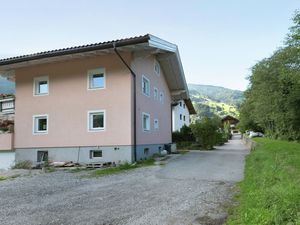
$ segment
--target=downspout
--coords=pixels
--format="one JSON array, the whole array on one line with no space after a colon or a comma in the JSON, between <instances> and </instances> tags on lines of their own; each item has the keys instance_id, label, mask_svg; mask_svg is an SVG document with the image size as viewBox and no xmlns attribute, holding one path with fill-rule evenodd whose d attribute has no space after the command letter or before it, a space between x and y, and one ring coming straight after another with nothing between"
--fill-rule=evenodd
<instances>
[{"instance_id":1,"label":"downspout","mask_svg":"<svg viewBox=\"0 0 300 225\"><path fill-rule=\"evenodd\" d=\"M113 48L115 52L120 59L126 67L127 67L131 74L133 78L133 114L133 134L134 138L133 136L134 157L134 161L137 161L137 137L136 137L137 132L136 119L136 86L136 75L129 65L126 62L122 57L118 51L116 47L116 43L114 41L113 46Z\"/></svg>"}]
</instances>

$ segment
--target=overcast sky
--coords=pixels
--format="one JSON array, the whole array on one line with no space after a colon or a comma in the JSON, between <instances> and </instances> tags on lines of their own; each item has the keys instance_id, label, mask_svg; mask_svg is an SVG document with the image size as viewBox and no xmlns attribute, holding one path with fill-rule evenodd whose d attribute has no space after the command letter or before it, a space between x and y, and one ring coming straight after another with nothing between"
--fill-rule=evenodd
<instances>
[{"instance_id":1,"label":"overcast sky","mask_svg":"<svg viewBox=\"0 0 300 225\"><path fill-rule=\"evenodd\" d=\"M125 1L121 0L106 1L96 0L9 0L0 0L0 19L1 23L0 40L0 58L13 56L60 48L105 41L150 33L178 45L188 84L193 83L217 85L244 91L249 82L244 78L250 74L250 68L259 60L272 54L283 42L288 29L292 24L291 18L295 10L300 8L300 2L296 0L205 0L176 1L172 0L154 0L150 1L136 0Z\"/></svg>"}]
</instances>

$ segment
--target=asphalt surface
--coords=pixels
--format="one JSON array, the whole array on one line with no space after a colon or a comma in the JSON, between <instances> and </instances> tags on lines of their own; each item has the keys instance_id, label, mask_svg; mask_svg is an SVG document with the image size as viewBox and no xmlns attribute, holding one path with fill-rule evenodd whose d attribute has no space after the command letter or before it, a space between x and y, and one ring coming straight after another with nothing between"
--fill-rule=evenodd
<instances>
[{"instance_id":1,"label":"asphalt surface","mask_svg":"<svg viewBox=\"0 0 300 225\"><path fill-rule=\"evenodd\" d=\"M206 224L222 224L226 216L223 206L230 202L234 193L234 184L243 178L244 157L248 152L244 145L240 142L239 136L235 136L233 140L214 151L193 151L172 160L164 166L155 166L137 169L120 174L98 178L81 178L87 172L73 173L63 171L16 178L12 180L0 181L0 225L39 225L43 224L52 225L62 224L99 225L183 225Z\"/></svg>"}]
</instances>

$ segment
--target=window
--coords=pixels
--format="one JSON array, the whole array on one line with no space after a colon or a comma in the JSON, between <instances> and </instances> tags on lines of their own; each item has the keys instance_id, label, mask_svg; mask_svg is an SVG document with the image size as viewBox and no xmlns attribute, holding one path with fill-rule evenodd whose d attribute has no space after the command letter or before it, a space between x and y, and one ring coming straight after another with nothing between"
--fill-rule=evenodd
<instances>
[{"instance_id":1,"label":"window","mask_svg":"<svg viewBox=\"0 0 300 225\"><path fill-rule=\"evenodd\" d=\"M180 120L182 120L182 114L180 114Z\"/></svg>"},{"instance_id":2,"label":"window","mask_svg":"<svg viewBox=\"0 0 300 225\"><path fill-rule=\"evenodd\" d=\"M144 95L149 96L150 96L150 82L148 78L146 78L143 74L142 79L142 91Z\"/></svg>"},{"instance_id":3,"label":"window","mask_svg":"<svg viewBox=\"0 0 300 225\"><path fill-rule=\"evenodd\" d=\"M49 90L48 83L49 83L48 76L44 76L42 77L38 77L34 78L34 82L33 87L34 87L34 91L33 91L35 96L42 95L47 95L48 93L48 88Z\"/></svg>"},{"instance_id":4,"label":"window","mask_svg":"<svg viewBox=\"0 0 300 225\"><path fill-rule=\"evenodd\" d=\"M154 64L154 70L155 72L159 77L160 73L160 66L158 62L156 60Z\"/></svg>"},{"instance_id":5,"label":"window","mask_svg":"<svg viewBox=\"0 0 300 225\"><path fill-rule=\"evenodd\" d=\"M160 92L160 101L163 105L164 101L164 93L162 92Z\"/></svg>"},{"instance_id":6,"label":"window","mask_svg":"<svg viewBox=\"0 0 300 225\"><path fill-rule=\"evenodd\" d=\"M183 107L184 109L186 105L184 104L186 103L183 103Z\"/></svg>"},{"instance_id":7,"label":"window","mask_svg":"<svg viewBox=\"0 0 300 225\"><path fill-rule=\"evenodd\" d=\"M99 68L97 69L89 70L88 73L88 89L92 90L97 89L101 89L105 88L105 69L103 68Z\"/></svg>"},{"instance_id":8,"label":"window","mask_svg":"<svg viewBox=\"0 0 300 225\"><path fill-rule=\"evenodd\" d=\"M184 122L186 118L184 114L183 119Z\"/></svg>"},{"instance_id":9,"label":"window","mask_svg":"<svg viewBox=\"0 0 300 225\"><path fill-rule=\"evenodd\" d=\"M89 111L88 114L88 131L100 131L105 129L105 112L102 110L98 110L100 111Z\"/></svg>"},{"instance_id":10,"label":"window","mask_svg":"<svg viewBox=\"0 0 300 225\"><path fill-rule=\"evenodd\" d=\"M150 131L150 115L146 113L143 113L142 116L142 123L143 131Z\"/></svg>"},{"instance_id":11,"label":"window","mask_svg":"<svg viewBox=\"0 0 300 225\"><path fill-rule=\"evenodd\" d=\"M36 115L34 116L33 117L33 133L36 134L47 134L48 132L48 115Z\"/></svg>"},{"instance_id":12,"label":"window","mask_svg":"<svg viewBox=\"0 0 300 225\"><path fill-rule=\"evenodd\" d=\"M148 155L149 153L149 148L144 148L144 155Z\"/></svg>"},{"instance_id":13,"label":"window","mask_svg":"<svg viewBox=\"0 0 300 225\"><path fill-rule=\"evenodd\" d=\"M154 129L157 130L159 129L159 123L158 119L154 119Z\"/></svg>"},{"instance_id":14,"label":"window","mask_svg":"<svg viewBox=\"0 0 300 225\"><path fill-rule=\"evenodd\" d=\"M101 158L102 156L102 150L90 150L90 159L97 158Z\"/></svg>"},{"instance_id":15,"label":"window","mask_svg":"<svg viewBox=\"0 0 300 225\"><path fill-rule=\"evenodd\" d=\"M182 105L182 102L180 100L179 104L181 108Z\"/></svg>"},{"instance_id":16,"label":"window","mask_svg":"<svg viewBox=\"0 0 300 225\"><path fill-rule=\"evenodd\" d=\"M158 100L159 98L158 94L159 96L158 92L158 89L156 88L154 88L154 100Z\"/></svg>"},{"instance_id":17,"label":"window","mask_svg":"<svg viewBox=\"0 0 300 225\"><path fill-rule=\"evenodd\" d=\"M48 160L48 151L37 151L37 162L47 162Z\"/></svg>"}]
</instances>

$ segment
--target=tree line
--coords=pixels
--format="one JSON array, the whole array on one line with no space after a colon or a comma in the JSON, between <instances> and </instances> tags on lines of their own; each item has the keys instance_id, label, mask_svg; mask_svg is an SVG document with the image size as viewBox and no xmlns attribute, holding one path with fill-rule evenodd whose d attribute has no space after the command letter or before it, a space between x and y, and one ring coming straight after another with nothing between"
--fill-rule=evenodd
<instances>
[{"instance_id":1,"label":"tree line","mask_svg":"<svg viewBox=\"0 0 300 225\"><path fill-rule=\"evenodd\" d=\"M241 131L250 130L261 131L271 138L300 141L300 13L298 10L293 17L294 24L290 29L283 46L278 49L268 58L263 59L253 66L249 78L250 84L245 93L245 100L241 105L239 126Z\"/></svg>"}]
</instances>

